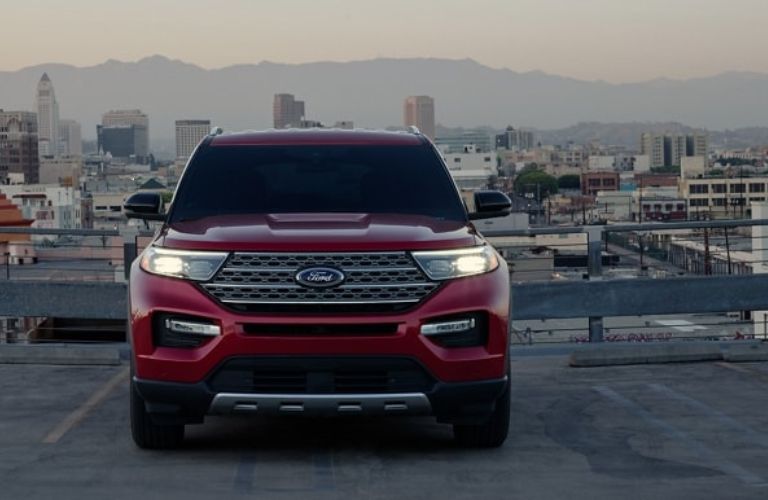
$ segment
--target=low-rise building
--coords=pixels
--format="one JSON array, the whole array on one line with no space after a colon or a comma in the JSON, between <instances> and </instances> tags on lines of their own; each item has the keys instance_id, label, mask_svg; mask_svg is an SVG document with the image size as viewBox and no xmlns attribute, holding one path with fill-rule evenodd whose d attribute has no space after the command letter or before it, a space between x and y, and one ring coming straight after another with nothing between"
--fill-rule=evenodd
<instances>
[{"instance_id":1,"label":"low-rise building","mask_svg":"<svg viewBox=\"0 0 768 500\"><path fill-rule=\"evenodd\" d=\"M471 190L484 189L488 187L489 181L492 177L497 175L496 160L494 153L480 151L473 145L465 145L462 152L443 152L443 158L454 181L460 189L467 189Z\"/></svg>"},{"instance_id":2,"label":"low-rise building","mask_svg":"<svg viewBox=\"0 0 768 500\"><path fill-rule=\"evenodd\" d=\"M68 186L61 186L57 184L24 184L18 185L0 186L0 190L21 212L24 218L34 220L32 227L50 229L80 229L86 227L91 215L83 213L84 203L79 188ZM39 239L45 239L44 235Z\"/></svg>"},{"instance_id":3,"label":"low-rise building","mask_svg":"<svg viewBox=\"0 0 768 500\"><path fill-rule=\"evenodd\" d=\"M596 196L599 191L615 191L619 189L619 184L620 177L617 172L599 171L594 172L585 172L581 174L581 191L583 195Z\"/></svg>"},{"instance_id":4,"label":"low-rise building","mask_svg":"<svg viewBox=\"0 0 768 500\"><path fill-rule=\"evenodd\" d=\"M633 191L598 191L595 204L597 213L600 219L608 221L628 221L632 220L636 202Z\"/></svg>"},{"instance_id":5,"label":"low-rise building","mask_svg":"<svg viewBox=\"0 0 768 500\"><path fill-rule=\"evenodd\" d=\"M699 178L704 177L707 172L707 164L708 166L707 158L703 156L692 156L681 158L681 177L688 178Z\"/></svg>"},{"instance_id":6,"label":"low-rise building","mask_svg":"<svg viewBox=\"0 0 768 500\"><path fill-rule=\"evenodd\" d=\"M30 227L34 221L29 218L24 216L19 208L4 193L0 192L0 255L4 256L8 264L24 264L34 262L34 248L32 247L29 234L10 233L2 234L2 227Z\"/></svg>"},{"instance_id":7,"label":"low-rise building","mask_svg":"<svg viewBox=\"0 0 768 500\"><path fill-rule=\"evenodd\" d=\"M635 186L641 189L647 188L670 187L677 188L679 183L680 177L676 174L668 174L645 173L641 174L635 174L634 178Z\"/></svg>"},{"instance_id":8,"label":"low-rise building","mask_svg":"<svg viewBox=\"0 0 768 500\"><path fill-rule=\"evenodd\" d=\"M616 156L591 155L588 159L588 169L591 171L610 171L616 169Z\"/></svg>"},{"instance_id":9,"label":"low-rise building","mask_svg":"<svg viewBox=\"0 0 768 500\"><path fill-rule=\"evenodd\" d=\"M745 177L737 178L712 177L697 179L681 179L680 184L680 195L688 201L688 210L691 215L697 214L697 218L739 218L749 216L751 202L765 202L768 190L768 177Z\"/></svg>"},{"instance_id":10,"label":"low-rise building","mask_svg":"<svg viewBox=\"0 0 768 500\"><path fill-rule=\"evenodd\" d=\"M652 196L650 197L643 197L638 200L642 214L642 218L638 218L638 221L646 222L655 221L678 221L687 220L687 204L685 198L673 197Z\"/></svg>"},{"instance_id":11,"label":"low-rise building","mask_svg":"<svg viewBox=\"0 0 768 500\"><path fill-rule=\"evenodd\" d=\"M45 157L40 160L40 184L57 184L61 186L79 186L79 180L83 172L83 160L81 156L60 156L58 157Z\"/></svg>"}]
</instances>

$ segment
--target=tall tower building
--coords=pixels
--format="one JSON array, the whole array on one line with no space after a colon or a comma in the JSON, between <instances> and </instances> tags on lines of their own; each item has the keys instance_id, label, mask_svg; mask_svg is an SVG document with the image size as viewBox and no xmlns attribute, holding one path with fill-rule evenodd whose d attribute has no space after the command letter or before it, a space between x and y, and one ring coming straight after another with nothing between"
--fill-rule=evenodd
<instances>
[{"instance_id":1,"label":"tall tower building","mask_svg":"<svg viewBox=\"0 0 768 500\"><path fill-rule=\"evenodd\" d=\"M45 72L37 85L36 99L38 138L39 143L38 148L39 156L51 156L55 157L59 155L59 111L52 82Z\"/></svg>"},{"instance_id":2,"label":"tall tower building","mask_svg":"<svg viewBox=\"0 0 768 500\"><path fill-rule=\"evenodd\" d=\"M23 174L25 184L39 183L39 173L40 163L38 152L37 118L34 113L22 111L10 111L6 112L0 109L0 183L4 183L8 177L8 173Z\"/></svg>"},{"instance_id":3,"label":"tall tower building","mask_svg":"<svg viewBox=\"0 0 768 500\"><path fill-rule=\"evenodd\" d=\"M74 120L69 120L61 119L59 126L59 134L60 142L59 153L63 155L72 156L82 156L82 133L80 123Z\"/></svg>"},{"instance_id":4,"label":"tall tower building","mask_svg":"<svg viewBox=\"0 0 768 500\"><path fill-rule=\"evenodd\" d=\"M292 127L299 128L305 116L305 105L304 101L296 101L293 94L275 94L273 104L273 124L274 128L279 129Z\"/></svg>"},{"instance_id":5,"label":"tall tower building","mask_svg":"<svg viewBox=\"0 0 768 500\"><path fill-rule=\"evenodd\" d=\"M641 154L649 156L651 168L661 167L665 166L665 157L664 136L661 134L647 133L643 133L641 137Z\"/></svg>"},{"instance_id":6,"label":"tall tower building","mask_svg":"<svg viewBox=\"0 0 768 500\"><path fill-rule=\"evenodd\" d=\"M180 159L185 158L189 158L196 147L199 143L211 130L211 124L210 120L176 120L175 125L176 153L176 157Z\"/></svg>"},{"instance_id":7,"label":"tall tower building","mask_svg":"<svg viewBox=\"0 0 768 500\"><path fill-rule=\"evenodd\" d=\"M686 137L686 150L687 156L700 156L707 157L708 153L708 134L705 132L695 132L695 133Z\"/></svg>"},{"instance_id":8,"label":"tall tower building","mask_svg":"<svg viewBox=\"0 0 768 500\"><path fill-rule=\"evenodd\" d=\"M416 126L421 132L432 140L435 140L435 111L433 98L428 96L411 96L406 98L404 105L404 125L407 127L412 126Z\"/></svg>"}]
</instances>

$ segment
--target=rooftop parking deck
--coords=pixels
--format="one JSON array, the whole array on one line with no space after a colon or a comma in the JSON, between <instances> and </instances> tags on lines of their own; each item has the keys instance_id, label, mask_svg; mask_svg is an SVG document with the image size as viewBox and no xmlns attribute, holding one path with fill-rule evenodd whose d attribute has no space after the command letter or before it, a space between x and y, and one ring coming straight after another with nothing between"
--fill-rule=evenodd
<instances>
[{"instance_id":1,"label":"rooftop parking deck","mask_svg":"<svg viewBox=\"0 0 768 500\"><path fill-rule=\"evenodd\" d=\"M0 498L154 499L269 498L558 498L581 499L612 498L765 498L768 493L768 363L703 363L570 369L564 356L513 356L513 418L509 441L499 450L465 450L453 445L450 428L422 418L382 420L232 419L210 418L205 426L191 426L183 449L170 452L142 452L131 442L128 418L128 366L114 366L86 366L0 365Z\"/></svg>"}]
</instances>

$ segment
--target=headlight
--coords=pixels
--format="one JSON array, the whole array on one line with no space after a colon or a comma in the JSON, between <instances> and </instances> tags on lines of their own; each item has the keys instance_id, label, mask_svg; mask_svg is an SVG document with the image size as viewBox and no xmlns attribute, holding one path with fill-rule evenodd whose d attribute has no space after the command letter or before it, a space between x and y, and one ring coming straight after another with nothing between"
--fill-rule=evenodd
<instances>
[{"instance_id":1,"label":"headlight","mask_svg":"<svg viewBox=\"0 0 768 500\"><path fill-rule=\"evenodd\" d=\"M228 253L218 252L206 252L166 249L155 247L148 247L142 255L140 263L140 267L149 273L198 281L206 281L212 278L227 258Z\"/></svg>"},{"instance_id":2,"label":"headlight","mask_svg":"<svg viewBox=\"0 0 768 500\"><path fill-rule=\"evenodd\" d=\"M444 280L487 273L496 269L499 264L495 251L489 246L484 246L452 250L413 252L412 254L418 264L431 280Z\"/></svg>"}]
</instances>

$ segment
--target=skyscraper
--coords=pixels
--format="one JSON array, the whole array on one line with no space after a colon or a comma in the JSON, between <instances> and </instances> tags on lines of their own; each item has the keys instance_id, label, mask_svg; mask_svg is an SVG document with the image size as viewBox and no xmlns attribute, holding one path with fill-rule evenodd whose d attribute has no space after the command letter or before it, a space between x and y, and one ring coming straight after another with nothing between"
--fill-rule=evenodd
<instances>
[{"instance_id":1,"label":"skyscraper","mask_svg":"<svg viewBox=\"0 0 768 500\"><path fill-rule=\"evenodd\" d=\"M404 125L407 127L412 126L416 126L421 132L432 140L435 140L435 111L433 98L428 96L409 96L404 103Z\"/></svg>"},{"instance_id":2,"label":"skyscraper","mask_svg":"<svg viewBox=\"0 0 768 500\"><path fill-rule=\"evenodd\" d=\"M61 119L59 125L59 133L60 143L59 151L61 155L72 156L82 156L82 133L80 123L74 120L69 120Z\"/></svg>"},{"instance_id":3,"label":"skyscraper","mask_svg":"<svg viewBox=\"0 0 768 500\"><path fill-rule=\"evenodd\" d=\"M273 104L273 124L274 128L279 129L291 127L300 127L301 123L304 119L305 115L305 105L304 101L296 101L293 94L275 94Z\"/></svg>"},{"instance_id":4,"label":"skyscraper","mask_svg":"<svg viewBox=\"0 0 768 500\"><path fill-rule=\"evenodd\" d=\"M210 120L178 120L175 122L176 158L189 158L197 145L211 130L211 124Z\"/></svg>"},{"instance_id":5,"label":"skyscraper","mask_svg":"<svg viewBox=\"0 0 768 500\"><path fill-rule=\"evenodd\" d=\"M52 82L45 72L41 78L37 86L36 100L37 116L38 151L40 156L51 156L55 157L59 155L59 111Z\"/></svg>"},{"instance_id":6,"label":"skyscraper","mask_svg":"<svg viewBox=\"0 0 768 500\"><path fill-rule=\"evenodd\" d=\"M39 182L39 168L37 118L34 113L22 111L10 111L6 112L0 109L0 183L5 183L9 173L23 174L25 183L31 184Z\"/></svg>"},{"instance_id":7,"label":"skyscraper","mask_svg":"<svg viewBox=\"0 0 768 500\"><path fill-rule=\"evenodd\" d=\"M148 117L139 110L113 110L104 114L102 118L102 124L97 126L98 148L105 153L109 152L114 158L131 158L140 163L146 163L149 159L149 136L148 132L149 124Z\"/></svg>"}]
</instances>

